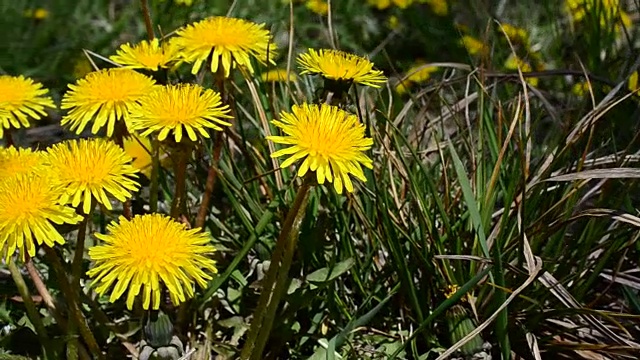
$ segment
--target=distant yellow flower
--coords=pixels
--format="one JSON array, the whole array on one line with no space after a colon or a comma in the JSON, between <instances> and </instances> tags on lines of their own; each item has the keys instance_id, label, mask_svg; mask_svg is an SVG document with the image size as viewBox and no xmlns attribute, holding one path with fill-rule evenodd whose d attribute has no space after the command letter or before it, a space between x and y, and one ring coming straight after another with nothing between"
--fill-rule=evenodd
<instances>
[{"instance_id":1,"label":"distant yellow flower","mask_svg":"<svg viewBox=\"0 0 640 360\"><path fill-rule=\"evenodd\" d=\"M381 71L373 69L374 64L367 59L356 55L337 50L319 49L321 50L309 49L307 53L301 54L297 58L298 63L302 69L301 74L318 74L327 79L378 87L387 80Z\"/></svg>"},{"instance_id":2,"label":"distant yellow flower","mask_svg":"<svg viewBox=\"0 0 640 360\"><path fill-rule=\"evenodd\" d=\"M291 81L297 81L297 77L295 73L291 73L287 74L287 69L273 69L266 72L261 75L261 80L265 82L286 82L287 78Z\"/></svg>"},{"instance_id":3,"label":"distant yellow flower","mask_svg":"<svg viewBox=\"0 0 640 360\"><path fill-rule=\"evenodd\" d=\"M45 107L55 108L55 105L50 97L45 95L49 92L43 88L42 84L35 82L31 79L20 76L15 77L6 75L0 75L0 138L4 137L4 129L25 127L26 128L30 127L29 118L39 120L42 116L46 115Z\"/></svg>"},{"instance_id":4,"label":"distant yellow flower","mask_svg":"<svg viewBox=\"0 0 640 360\"><path fill-rule=\"evenodd\" d=\"M94 121L90 132L94 134L107 125L107 136L112 136L116 121L124 121L128 126L129 110L140 98L153 90L156 85L153 79L130 69L107 69L89 73L85 78L78 80L75 85L70 84L69 89L63 96L61 109L70 109L67 115L62 118L61 125L70 124L70 129L80 134L90 121Z\"/></svg>"},{"instance_id":5,"label":"distant yellow flower","mask_svg":"<svg viewBox=\"0 0 640 360\"><path fill-rule=\"evenodd\" d=\"M124 139L123 146L125 153L133 159L131 166L145 175L145 176L150 177L152 161L151 150L151 143L149 139L150 138L139 136L135 134Z\"/></svg>"},{"instance_id":6,"label":"distant yellow flower","mask_svg":"<svg viewBox=\"0 0 640 360\"><path fill-rule=\"evenodd\" d=\"M92 139L82 139L68 140L54 145L48 149L48 159L51 165L52 174L64 186L63 203L71 203L72 207L77 207L82 203L82 209L85 214L89 213L92 207L92 198L109 210L113 208L106 193L123 202L132 196L131 192L136 191L140 185L134 179L138 171L131 166L132 159L119 146L108 140L100 138Z\"/></svg>"},{"instance_id":7,"label":"distant yellow flower","mask_svg":"<svg viewBox=\"0 0 640 360\"><path fill-rule=\"evenodd\" d=\"M190 6L193 4L193 0L174 0L174 3L177 4L181 5Z\"/></svg>"},{"instance_id":8,"label":"distant yellow flower","mask_svg":"<svg viewBox=\"0 0 640 360\"><path fill-rule=\"evenodd\" d=\"M282 130L285 136L268 136L266 140L291 146L270 154L272 158L290 155L280 166L285 168L304 158L297 172L298 176L302 177L310 170L316 172L317 183L323 184L325 180L332 182L337 192L342 193L343 185L351 193L354 189L349 174L354 176L365 183L366 179L361 166L372 168L372 160L364 153L373 145L373 139L365 137L365 129L356 116L336 107L325 104L319 105L302 104L292 106L292 113L281 112L281 120L272 120L273 124Z\"/></svg>"},{"instance_id":9,"label":"distant yellow flower","mask_svg":"<svg viewBox=\"0 0 640 360\"><path fill-rule=\"evenodd\" d=\"M110 56L110 59L116 63L122 65L126 68L137 69L146 69L156 71L160 68L167 68L178 60L179 50L171 41L164 41L161 45L157 37L150 41L144 40L133 46L128 43L123 45L117 50L116 55Z\"/></svg>"},{"instance_id":10,"label":"distant yellow flower","mask_svg":"<svg viewBox=\"0 0 640 360\"><path fill-rule=\"evenodd\" d=\"M367 0L368 4L378 9L379 10L384 10L390 7L392 4L398 7L403 9L408 7L409 6L413 3L413 0Z\"/></svg>"},{"instance_id":11,"label":"distant yellow flower","mask_svg":"<svg viewBox=\"0 0 640 360\"><path fill-rule=\"evenodd\" d=\"M400 24L400 21L397 16L393 15L391 15L387 20L387 25L390 29L394 30L398 28Z\"/></svg>"},{"instance_id":12,"label":"distant yellow flower","mask_svg":"<svg viewBox=\"0 0 640 360\"><path fill-rule=\"evenodd\" d=\"M415 83L419 83L427 81L431 76L431 74L438 71L440 69L436 66L431 66L423 64L419 64L410 68L406 73L405 78L410 81Z\"/></svg>"},{"instance_id":13,"label":"distant yellow flower","mask_svg":"<svg viewBox=\"0 0 640 360\"><path fill-rule=\"evenodd\" d=\"M164 141L171 132L177 142L181 142L184 130L191 141L197 141L196 131L205 138L209 138L206 128L222 131L222 126L231 126L223 119L230 118L228 105L222 105L220 94L214 91L195 84L181 84L164 86L141 99L139 103L131 109L131 117L133 129L140 132L143 137L158 132L158 140Z\"/></svg>"},{"instance_id":14,"label":"distant yellow flower","mask_svg":"<svg viewBox=\"0 0 640 360\"><path fill-rule=\"evenodd\" d=\"M268 61L273 63L272 59L276 49L274 44L270 42L271 36L269 30L264 29L264 24L257 24L243 19L215 16L186 26L177 31L175 43L181 50L182 57L186 62L193 63L192 73L196 74L206 61L211 60L210 70L214 73L218 71L218 67L222 66L226 77L230 76L230 70L238 65L246 68L252 74L253 68L251 62L252 57L263 63Z\"/></svg>"},{"instance_id":15,"label":"distant yellow flower","mask_svg":"<svg viewBox=\"0 0 640 360\"><path fill-rule=\"evenodd\" d=\"M46 153L41 151L36 151L26 148L20 148L11 147L7 148L0 148L0 181L9 177L19 175L25 175L37 172L45 171L46 167Z\"/></svg>"},{"instance_id":16,"label":"distant yellow flower","mask_svg":"<svg viewBox=\"0 0 640 360\"><path fill-rule=\"evenodd\" d=\"M37 20L42 20L46 19L49 15L49 11L43 8L38 8L34 9L28 9L23 12L24 17L31 18Z\"/></svg>"},{"instance_id":17,"label":"distant yellow flower","mask_svg":"<svg viewBox=\"0 0 640 360\"><path fill-rule=\"evenodd\" d=\"M623 27L628 29L631 25L631 20L628 14L622 10L622 5L619 0L565 0L565 9L571 16L573 23L579 23L584 21L592 16L596 18L602 28L608 28L613 25L616 31L620 32Z\"/></svg>"},{"instance_id":18,"label":"distant yellow flower","mask_svg":"<svg viewBox=\"0 0 640 360\"><path fill-rule=\"evenodd\" d=\"M488 49L484 43L480 40L474 37L468 35L464 35L461 40L461 44L465 47L468 53L473 56L480 55L485 55L488 51Z\"/></svg>"},{"instance_id":19,"label":"distant yellow flower","mask_svg":"<svg viewBox=\"0 0 640 360\"><path fill-rule=\"evenodd\" d=\"M406 92L412 84L417 84L426 82L430 78L432 73L437 72L439 68L435 66L430 66L422 64L419 64L412 67L407 71L405 76L401 80L396 87L396 91L401 94Z\"/></svg>"},{"instance_id":20,"label":"distant yellow flower","mask_svg":"<svg viewBox=\"0 0 640 360\"><path fill-rule=\"evenodd\" d=\"M439 16L445 16L449 13L448 5L446 0L420 0L420 3L427 3L431 9L431 11L435 14Z\"/></svg>"},{"instance_id":21,"label":"distant yellow flower","mask_svg":"<svg viewBox=\"0 0 640 360\"><path fill-rule=\"evenodd\" d=\"M580 97L585 96L585 95L590 93L591 89L589 85L586 81L582 81L577 83L572 86L572 93Z\"/></svg>"},{"instance_id":22,"label":"distant yellow flower","mask_svg":"<svg viewBox=\"0 0 640 360\"><path fill-rule=\"evenodd\" d=\"M532 72L532 68L530 64L519 57L511 54L504 64L504 67L509 70L516 70L520 69L521 72L526 73ZM538 78L530 77L524 79L533 86L538 86Z\"/></svg>"},{"instance_id":23,"label":"distant yellow flower","mask_svg":"<svg viewBox=\"0 0 640 360\"><path fill-rule=\"evenodd\" d=\"M103 295L111 288L110 302L116 302L128 288L126 306L131 310L136 297L141 294L143 309L158 309L162 298L162 283L167 287L171 301L176 305L194 296L194 282L204 288L207 280L213 279L209 273L217 273L215 261L210 258L215 249L210 243L210 237L199 228L187 230L184 224L177 222L166 216L159 214L136 215L131 221L120 216L119 223L113 222L107 228L110 234L94 234L105 244L89 248L89 256L95 263L87 273L92 278L98 294Z\"/></svg>"},{"instance_id":24,"label":"distant yellow flower","mask_svg":"<svg viewBox=\"0 0 640 360\"><path fill-rule=\"evenodd\" d=\"M638 86L638 82L639 76L638 71L634 71L630 76L628 80L628 90L632 92L639 93L640 93L640 90Z\"/></svg>"},{"instance_id":25,"label":"distant yellow flower","mask_svg":"<svg viewBox=\"0 0 640 360\"><path fill-rule=\"evenodd\" d=\"M306 7L310 10L320 15L326 15L328 12L328 3L324 0L307 0L306 3Z\"/></svg>"},{"instance_id":26,"label":"distant yellow flower","mask_svg":"<svg viewBox=\"0 0 640 360\"><path fill-rule=\"evenodd\" d=\"M31 256L35 256L36 252L35 243L39 245L43 243L52 248L55 243L62 244L66 241L55 228L52 223L57 224L76 224L82 219L72 208L61 205L58 201L63 190L60 186L56 185L46 174L42 175L32 174L21 174L0 180L0 248L8 247L7 257L12 256L17 248L24 260L26 252Z\"/></svg>"},{"instance_id":27,"label":"distant yellow flower","mask_svg":"<svg viewBox=\"0 0 640 360\"><path fill-rule=\"evenodd\" d=\"M390 0L367 0L368 4L375 7L379 10L383 10L389 8L391 5L392 1Z\"/></svg>"},{"instance_id":28,"label":"distant yellow flower","mask_svg":"<svg viewBox=\"0 0 640 360\"><path fill-rule=\"evenodd\" d=\"M502 24L502 28L505 34L512 42L519 43L524 45L528 45L528 35L525 29L508 24Z\"/></svg>"}]
</instances>

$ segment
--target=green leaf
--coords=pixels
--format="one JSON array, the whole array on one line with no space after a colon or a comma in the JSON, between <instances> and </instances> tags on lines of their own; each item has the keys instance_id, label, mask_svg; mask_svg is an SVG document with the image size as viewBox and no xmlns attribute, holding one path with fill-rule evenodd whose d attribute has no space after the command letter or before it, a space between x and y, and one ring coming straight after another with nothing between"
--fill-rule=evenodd
<instances>
[{"instance_id":1,"label":"green leaf","mask_svg":"<svg viewBox=\"0 0 640 360\"><path fill-rule=\"evenodd\" d=\"M353 257L348 259L337 263L332 267L326 267L315 271L307 276L307 281L318 283L329 282L350 270L355 263Z\"/></svg>"}]
</instances>

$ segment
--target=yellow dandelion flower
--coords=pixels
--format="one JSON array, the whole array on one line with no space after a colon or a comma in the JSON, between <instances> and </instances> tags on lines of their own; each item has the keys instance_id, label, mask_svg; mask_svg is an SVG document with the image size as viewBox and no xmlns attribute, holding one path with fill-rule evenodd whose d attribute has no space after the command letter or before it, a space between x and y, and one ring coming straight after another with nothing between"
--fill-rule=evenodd
<instances>
[{"instance_id":1,"label":"yellow dandelion flower","mask_svg":"<svg viewBox=\"0 0 640 360\"><path fill-rule=\"evenodd\" d=\"M461 40L461 45L464 46L468 53L473 56L480 55L485 55L488 51L488 49L484 43L480 40L474 37L468 35L464 35Z\"/></svg>"},{"instance_id":2,"label":"yellow dandelion flower","mask_svg":"<svg viewBox=\"0 0 640 360\"><path fill-rule=\"evenodd\" d=\"M123 148L126 154L133 159L132 166L148 178L151 178L152 162L152 146L149 138L134 134L131 136L123 138ZM160 165L166 167L170 165L170 158L168 153L161 148L159 154Z\"/></svg>"},{"instance_id":3,"label":"yellow dandelion flower","mask_svg":"<svg viewBox=\"0 0 640 360\"><path fill-rule=\"evenodd\" d=\"M53 183L49 178L35 174L20 174L0 180L0 248L8 247L7 256L12 256L17 247L24 260L26 252L31 256L36 255L35 242L39 245L43 243L52 248L55 243L62 244L66 241L52 224L77 224L82 218L72 208L61 205L58 201L63 190L60 186Z\"/></svg>"},{"instance_id":4,"label":"yellow dandelion flower","mask_svg":"<svg viewBox=\"0 0 640 360\"><path fill-rule=\"evenodd\" d=\"M128 43L124 44L116 51L116 55L110 56L110 59L116 63L121 65L126 68L137 69L146 69L156 71L160 68L167 68L178 60L179 50L172 41L166 41L160 44L159 39L155 38L151 41L144 40L133 46Z\"/></svg>"},{"instance_id":5,"label":"yellow dandelion flower","mask_svg":"<svg viewBox=\"0 0 640 360\"><path fill-rule=\"evenodd\" d=\"M132 135L132 136L125 138L123 142L123 148L126 154L133 159L132 167L139 171L149 178L150 177L152 161L151 150L151 143L149 138L136 135Z\"/></svg>"},{"instance_id":6,"label":"yellow dandelion flower","mask_svg":"<svg viewBox=\"0 0 640 360\"><path fill-rule=\"evenodd\" d=\"M246 68L252 74L253 68L251 62L252 57L262 63L269 62L273 63L272 59L274 55L275 45L270 42L271 36L269 30L264 29L264 24L258 24L242 19L215 16L186 26L177 31L175 43L180 49L182 57L186 62L193 63L192 74L196 74L205 62L211 59L210 70L215 73L221 65L227 78L230 74L231 69L238 65Z\"/></svg>"},{"instance_id":7,"label":"yellow dandelion flower","mask_svg":"<svg viewBox=\"0 0 640 360\"><path fill-rule=\"evenodd\" d=\"M526 45L528 42L528 36L527 31L523 28L518 27L508 24L502 24L502 29L509 40L513 42L524 44Z\"/></svg>"},{"instance_id":8,"label":"yellow dandelion flower","mask_svg":"<svg viewBox=\"0 0 640 360\"><path fill-rule=\"evenodd\" d=\"M85 214L89 213L92 207L92 198L110 210L112 206L107 193L123 202L132 196L131 192L136 191L140 185L134 180L138 171L131 166L132 159L116 144L108 140L100 138L92 139L77 139L65 141L54 145L47 150L52 174L64 186L65 190L61 202L70 203L74 207L78 207L82 202L82 209Z\"/></svg>"},{"instance_id":9,"label":"yellow dandelion flower","mask_svg":"<svg viewBox=\"0 0 640 360\"><path fill-rule=\"evenodd\" d=\"M46 168L46 153L41 151L36 151L26 148L20 148L10 147L8 148L0 148L0 181L9 177L19 175L25 175L45 170Z\"/></svg>"},{"instance_id":10,"label":"yellow dandelion flower","mask_svg":"<svg viewBox=\"0 0 640 360\"><path fill-rule=\"evenodd\" d=\"M206 128L222 131L222 126L232 125L222 119L230 118L228 105L222 105L220 94L214 91L195 84L164 85L146 97L142 98L139 103L131 109L131 119L133 129L141 132L141 136L147 136L158 131L158 140L164 141L171 131L176 142L181 142L184 130L191 141L197 141L196 131L205 138L209 137Z\"/></svg>"},{"instance_id":11,"label":"yellow dandelion flower","mask_svg":"<svg viewBox=\"0 0 640 360\"><path fill-rule=\"evenodd\" d=\"M639 75L638 71L634 71L630 76L628 80L627 85L628 90L636 94L636 95L640 94L640 89L638 85Z\"/></svg>"},{"instance_id":12,"label":"yellow dandelion flower","mask_svg":"<svg viewBox=\"0 0 640 360\"><path fill-rule=\"evenodd\" d=\"M156 85L153 79L130 69L104 69L87 74L85 78L78 80L75 85L70 84L69 89L63 96L61 109L69 109L68 114L62 118L61 125L70 124L70 128L78 134L82 132L89 122L94 121L90 132L94 134L107 125L107 136L112 136L116 121L124 121L128 126L129 110L140 98L153 90Z\"/></svg>"},{"instance_id":13,"label":"yellow dandelion flower","mask_svg":"<svg viewBox=\"0 0 640 360\"><path fill-rule=\"evenodd\" d=\"M378 9L378 10L382 10L386 9L390 7L392 3L392 0L367 0L368 4Z\"/></svg>"},{"instance_id":14,"label":"yellow dandelion flower","mask_svg":"<svg viewBox=\"0 0 640 360\"><path fill-rule=\"evenodd\" d=\"M432 73L436 72L440 69L436 66L432 66L423 64L419 64L410 68L407 72L405 78L410 81L415 83L419 83L427 81L430 77Z\"/></svg>"},{"instance_id":15,"label":"yellow dandelion flower","mask_svg":"<svg viewBox=\"0 0 640 360\"><path fill-rule=\"evenodd\" d=\"M287 80L292 81L297 81L297 77L295 73L291 73L287 74L287 69L273 69L266 72L261 75L261 80L265 82L286 82Z\"/></svg>"},{"instance_id":16,"label":"yellow dandelion flower","mask_svg":"<svg viewBox=\"0 0 640 360\"><path fill-rule=\"evenodd\" d=\"M328 3L324 0L307 0L306 4L306 8L312 11L317 14L322 15L326 15L328 12Z\"/></svg>"},{"instance_id":17,"label":"yellow dandelion flower","mask_svg":"<svg viewBox=\"0 0 640 360\"><path fill-rule=\"evenodd\" d=\"M103 295L113 286L109 301L116 302L128 288L126 304L131 310L135 299L141 292L143 309L158 309L161 301L161 282L165 285L174 304L178 304L194 296L193 283L206 287L206 281L213 278L207 273L217 273L215 262L209 256L216 250L210 243L210 237L199 228L187 230L184 224L177 222L166 216L159 214L136 215L131 221L120 216L119 223L113 222L107 228L109 235L95 234L97 238L105 242L104 245L95 246L89 249L89 256L96 263L87 273L93 280L97 293Z\"/></svg>"},{"instance_id":18,"label":"yellow dandelion flower","mask_svg":"<svg viewBox=\"0 0 640 360\"><path fill-rule=\"evenodd\" d=\"M327 79L346 82L366 85L374 87L378 87L387 80L381 71L373 69L374 64L365 58L338 50L319 49L321 50L309 49L307 53L299 55L297 61L302 69L301 74L318 74Z\"/></svg>"},{"instance_id":19,"label":"yellow dandelion flower","mask_svg":"<svg viewBox=\"0 0 640 360\"><path fill-rule=\"evenodd\" d=\"M410 6L413 2L413 0L393 0L393 3L398 7L402 9L404 9Z\"/></svg>"},{"instance_id":20,"label":"yellow dandelion flower","mask_svg":"<svg viewBox=\"0 0 640 360\"><path fill-rule=\"evenodd\" d=\"M396 91L400 94L406 93L408 91L412 84L417 84L426 82L430 78L432 73L436 72L440 69L436 66L432 66L421 64L417 64L419 65L415 65L408 70L406 74L396 86Z\"/></svg>"},{"instance_id":21,"label":"yellow dandelion flower","mask_svg":"<svg viewBox=\"0 0 640 360\"><path fill-rule=\"evenodd\" d=\"M627 13L622 10L622 5L619 0L565 0L565 9L571 16L573 23L580 23L593 16L599 21L601 28L608 28L614 23L616 32L621 32L623 28L629 28L632 24L631 19Z\"/></svg>"},{"instance_id":22,"label":"yellow dandelion flower","mask_svg":"<svg viewBox=\"0 0 640 360\"><path fill-rule=\"evenodd\" d=\"M387 19L387 23L386 21L388 27L393 30L398 29L400 25L400 21L398 17L394 15L392 15Z\"/></svg>"},{"instance_id":23,"label":"yellow dandelion flower","mask_svg":"<svg viewBox=\"0 0 640 360\"><path fill-rule=\"evenodd\" d=\"M448 5L446 0L420 0L421 3L427 3L431 9L431 11L435 14L439 16L444 16L448 15L449 10Z\"/></svg>"},{"instance_id":24,"label":"yellow dandelion flower","mask_svg":"<svg viewBox=\"0 0 640 360\"><path fill-rule=\"evenodd\" d=\"M39 120L42 116L46 115L45 107L55 108L55 105L50 97L46 96L48 90L43 88L42 84L35 82L31 79L20 76L15 77L6 75L0 75L0 138L4 137L4 129L25 127L26 128L30 127L29 119Z\"/></svg>"},{"instance_id":25,"label":"yellow dandelion flower","mask_svg":"<svg viewBox=\"0 0 640 360\"><path fill-rule=\"evenodd\" d=\"M353 192L353 185L349 175L352 175L364 182L366 181L361 165L372 169L372 161L364 152L372 147L373 139L365 137L365 129L356 116L336 107L325 104L319 105L302 104L292 106L292 113L282 112L280 121L272 120L273 124L281 129L286 136L270 136L266 138L272 142L291 146L270 154L273 158L285 155L291 155L280 166L287 167L299 160L304 159L297 172L298 176L302 177L310 170L316 172L317 182L322 185L325 180L333 183L337 192L342 193L343 183L348 192Z\"/></svg>"},{"instance_id":26,"label":"yellow dandelion flower","mask_svg":"<svg viewBox=\"0 0 640 360\"><path fill-rule=\"evenodd\" d=\"M37 8L35 9L28 9L24 11L23 15L24 17L31 18L37 20L43 20L49 17L49 11L43 8Z\"/></svg>"},{"instance_id":27,"label":"yellow dandelion flower","mask_svg":"<svg viewBox=\"0 0 640 360\"><path fill-rule=\"evenodd\" d=\"M520 69L521 72L526 73L532 72L532 68L530 64L519 57L511 54L505 62L504 67L509 70L516 70ZM533 86L538 86L538 78L532 77L524 79Z\"/></svg>"},{"instance_id":28,"label":"yellow dandelion flower","mask_svg":"<svg viewBox=\"0 0 640 360\"><path fill-rule=\"evenodd\" d=\"M582 82L575 83L572 87L572 93L580 97L582 97L591 92L591 88L587 82L586 81L582 81Z\"/></svg>"}]
</instances>

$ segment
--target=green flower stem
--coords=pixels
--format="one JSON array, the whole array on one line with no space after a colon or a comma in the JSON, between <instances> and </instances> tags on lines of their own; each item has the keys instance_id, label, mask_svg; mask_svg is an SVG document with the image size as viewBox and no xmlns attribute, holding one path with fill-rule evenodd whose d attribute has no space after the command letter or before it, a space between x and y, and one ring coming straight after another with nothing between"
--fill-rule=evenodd
<instances>
[{"instance_id":1,"label":"green flower stem","mask_svg":"<svg viewBox=\"0 0 640 360\"><path fill-rule=\"evenodd\" d=\"M48 335L38 311L29 292L28 288L20 271L13 260L10 257L7 261L7 265L26 308L27 315L34 327L41 344L45 358L53 359L53 353L51 349Z\"/></svg>"},{"instance_id":2,"label":"green flower stem","mask_svg":"<svg viewBox=\"0 0 640 360\"><path fill-rule=\"evenodd\" d=\"M187 167L191 152L191 144L182 142L174 144L172 151L174 164L175 186L174 196L171 208L170 216L179 221L179 216L186 213L186 179Z\"/></svg>"},{"instance_id":3,"label":"green flower stem","mask_svg":"<svg viewBox=\"0 0 640 360\"><path fill-rule=\"evenodd\" d=\"M149 41L153 40L155 36L154 33L150 12L147 0L140 0L141 7L145 25Z\"/></svg>"},{"instance_id":4,"label":"green flower stem","mask_svg":"<svg viewBox=\"0 0 640 360\"><path fill-rule=\"evenodd\" d=\"M78 231L75 250L72 265L71 289L80 289L80 279L82 275L82 263L84 252L84 246L86 237L87 223L91 213L92 212L84 217L79 226ZM75 321L70 321L67 331L69 338L67 350L67 356L69 360L78 359L78 328Z\"/></svg>"},{"instance_id":5,"label":"green flower stem","mask_svg":"<svg viewBox=\"0 0 640 360\"><path fill-rule=\"evenodd\" d=\"M215 184L217 176L217 165L220 159L223 142L223 136L222 132L216 131L214 147L206 181L202 201L198 209L198 212L195 221L195 227L204 227L209 208L211 197ZM219 67L216 76L216 83L222 99L223 103L227 102L225 90L225 79L223 67Z\"/></svg>"},{"instance_id":6,"label":"green flower stem","mask_svg":"<svg viewBox=\"0 0 640 360\"><path fill-rule=\"evenodd\" d=\"M152 163L150 185L150 196L149 201L150 211L153 213L157 212L158 206L159 177L160 159L159 161L160 145L158 139L152 139L151 143L152 149Z\"/></svg>"},{"instance_id":7,"label":"green flower stem","mask_svg":"<svg viewBox=\"0 0 640 360\"><path fill-rule=\"evenodd\" d=\"M73 260L72 265L72 275L71 284L72 288L80 288L80 280L82 276L82 263L84 256L84 248L86 236L88 221L92 214L91 210L82 220L79 226Z\"/></svg>"},{"instance_id":8,"label":"green flower stem","mask_svg":"<svg viewBox=\"0 0 640 360\"><path fill-rule=\"evenodd\" d=\"M246 342L240 356L242 360L262 359L262 353L269 337L277 309L288 282L288 274L298 237L300 224L304 217L309 191L311 184L307 177L298 190L292 206L287 215L276 243L276 247L272 255L270 266L263 281L262 291L253 318Z\"/></svg>"},{"instance_id":9,"label":"green flower stem","mask_svg":"<svg viewBox=\"0 0 640 360\"><path fill-rule=\"evenodd\" d=\"M124 121L117 121L115 125L114 132L114 136L113 141L124 151L125 147L124 146L124 138L129 134L128 130ZM132 200L128 199L123 202L123 216L127 219L131 219L132 215L132 208L131 201Z\"/></svg>"},{"instance_id":10,"label":"green flower stem","mask_svg":"<svg viewBox=\"0 0 640 360\"><path fill-rule=\"evenodd\" d=\"M61 290L68 302L68 306L71 318L77 327L91 354L102 360L104 357L94 336L87 324L83 313L80 307L81 306L78 294L82 290L79 288L73 289L70 284L66 275L66 272L60 259L54 250L45 246L46 254L58 280Z\"/></svg>"}]
</instances>

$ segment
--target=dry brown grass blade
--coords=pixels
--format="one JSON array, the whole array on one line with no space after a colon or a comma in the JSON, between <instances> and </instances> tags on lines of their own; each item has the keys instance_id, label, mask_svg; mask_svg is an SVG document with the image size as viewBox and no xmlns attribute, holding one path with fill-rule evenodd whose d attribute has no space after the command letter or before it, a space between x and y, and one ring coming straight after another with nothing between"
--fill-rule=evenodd
<instances>
[{"instance_id":1,"label":"dry brown grass blade","mask_svg":"<svg viewBox=\"0 0 640 360\"><path fill-rule=\"evenodd\" d=\"M543 180L546 181L573 181L578 180L601 179L637 178L640 178L640 169L634 168L613 168L609 169L595 169L582 171L574 173L553 176Z\"/></svg>"},{"instance_id":2,"label":"dry brown grass blade","mask_svg":"<svg viewBox=\"0 0 640 360\"><path fill-rule=\"evenodd\" d=\"M468 334L440 355L436 360L443 360L445 359L456 351L462 346L479 334L494 321L505 308L525 289L533 282L542 268L542 260L534 255L533 254L526 235L523 236L523 252L529 277L515 290L511 294L490 317L481 324L474 330Z\"/></svg>"},{"instance_id":3,"label":"dry brown grass blade","mask_svg":"<svg viewBox=\"0 0 640 360\"><path fill-rule=\"evenodd\" d=\"M583 308L564 286L557 281L550 273L544 272L538 279L543 285L549 289L554 296L563 304L568 308L579 309ZM626 338L624 338L617 334L592 315L584 314L578 314L583 320L610 340L616 343L636 348L640 351L640 345ZM630 338L630 334L626 333L625 335Z\"/></svg>"},{"instance_id":4,"label":"dry brown grass blade","mask_svg":"<svg viewBox=\"0 0 640 360\"><path fill-rule=\"evenodd\" d=\"M586 210L577 214L569 219L569 221L582 217L608 217L614 220L628 224L636 227L640 227L640 218L630 214L608 209L600 208L592 209Z\"/></svg>"},{"instance_id":5,"label":"dry brown grass blade","mask_svg":"<svg viewBox=\"0 0 640 360\"><path fill-rule=\"evenodd\" d=\"M260 120L265 136L272 136L266 114L262 106L258 92L251 76L249 76L243 68L240 68L242 74L250 91L251 97L253 101L255 107L259 115ZM284 186L281 173L277 170L275 174L277 189L282 190ZM275 151L275 146L272 141L267 141L270 153L273 154ZM273 169L278 169L279 167L278 162L275 158L271 158Z\"/></svg>"},{"instance_id":6,"label":"dry brown grass blade","mask_svg":"<svg viewBox=\"0 0 640 360\"><path fill-rule=\"evenodd\" d=\"M527 333L526 335L526 339L529 346L536 360L542 360L542 359L539 348L537 342L537 338L531 333Z\"/></svg>"}]
</instances>

